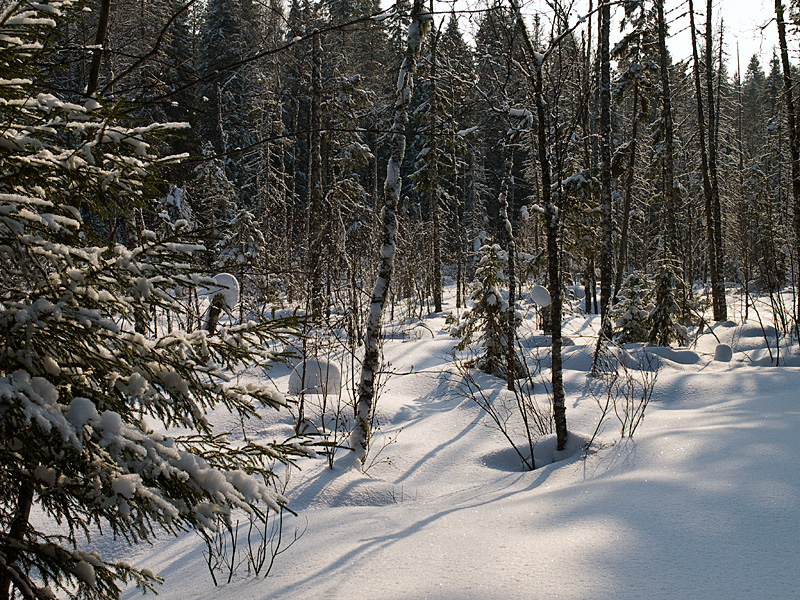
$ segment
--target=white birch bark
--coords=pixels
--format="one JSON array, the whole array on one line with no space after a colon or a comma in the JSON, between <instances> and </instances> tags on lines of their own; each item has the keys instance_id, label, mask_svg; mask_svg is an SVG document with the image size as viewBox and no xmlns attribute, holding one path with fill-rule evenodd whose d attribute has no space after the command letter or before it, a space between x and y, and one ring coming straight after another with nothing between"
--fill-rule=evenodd
<instances>
[{"instance_id":1,"label":"white birch bark","mask_svg":"<svg viewBox=\"0 0 800 600\"><path fill-rule=\"evenodd\" d=\"M424 6L422 0L414 0L409 27L406 53L399 71L391 140L391 155L387 167L387 173L384 185L384 205L382 211L382 239L377 276L372 293L365 335L365 351L355 410L355 421L349 444L354 450L353 465L363 468L368 454L371 430L371 424L375 401L375 386L380 364L379 347L382 325L382 316L393 274L397 223L396 211L400 196L401 187L400 168L405 152L405 127L408 120L408 110L413 92L413 79L419 58L422 41L432 24L433 16Z\"/></svg>"}]
</instances>

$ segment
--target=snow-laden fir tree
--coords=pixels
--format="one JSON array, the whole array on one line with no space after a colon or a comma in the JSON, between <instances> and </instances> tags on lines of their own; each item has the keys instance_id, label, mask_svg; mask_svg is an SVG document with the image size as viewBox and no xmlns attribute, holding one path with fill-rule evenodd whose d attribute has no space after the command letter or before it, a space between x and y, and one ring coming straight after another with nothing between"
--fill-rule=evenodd
<instances>
[{"instance_id":1,"label":"snow-laden fir tree","mask_svg":"<svg viewBox=\"0 0 800 600\"><path fill-rule=\"evenodd\" d=\"M268 385L235 383L231 376L241 364L272 359L265 342L288 331L281 322L218 329L218 333L177 331L155 338L135 332L139 314L151 319L154 311L184 311L177 298L197 286L211 283L191 270L191 253L202 249L173 238L162 240L153 232L138 229L138 244L128 247L104 241L83 222L82 214L92 213L96 222L143 205L151 195L152 170L159 162L147 141L160 125L129 126L91 98L82 105L66 103L36 87L37 65L46 64L45 48L58 20L78 6L69 1L35 2L6 3L0 18L0 256L0 597L116 599L126 582L150 590L159 579L153 574L81 549L86 539L101 531L132 543L151 539L159 531L174 532L209 528L236 508L257 516L284 503L272 485L272 463L310 452L301 443L234 443L213 429L205 415L212 407L223 407L244 418L256 415L260 406L279 408L286 400Z\"/></svg>"},{"instance_id":2,"label":"snow-laden fir tree","mask_svg":"<svg viewBox=\"0 0 800 600\"><path fill-rule=\"evenodd\" d=\"M652 296L652 286L648 278L641 273L635 271L626 277L618 294L618 302L612 308L610 314L614 327L614 340L621 344L640 342L646 342L649 336L648 319L653 309Z\"/></svg>"},{"instance_id":3,"label":"snow-laden fir tree","mask_svg":"<svg viewBox=\"0 0 800 600\"><path fill-rule=\"evenodd\" d=\"M463 315L461 321L450 331L453 337L461 338L455 349L463 350L473 343L480 343L482 351L476 363L478 368L490 374L500 377L506 377L506 352L508 325L508 304L501 291L508 286L506 274L507 253L497 245L488 240L480 249L473 287L470 298L474 305Z\"/></svg>"},{"instance_id":4,"label":"snow-laden fir tree","mask_svg":"<svg viewBox=\"0 0 800 600\"><path fill-rule=\"evenodd\" d=\"M654 278L653 301L653 307L646 321L646 326L649 332L648 337L648 343L659 346L668 346L675 342L681 345L688 343L688 332L682 322L682 310L676 299L676 291L685 285L680 276L678 270L672 261L666 259L659 262Z\"/></svg>"}]
</instances>

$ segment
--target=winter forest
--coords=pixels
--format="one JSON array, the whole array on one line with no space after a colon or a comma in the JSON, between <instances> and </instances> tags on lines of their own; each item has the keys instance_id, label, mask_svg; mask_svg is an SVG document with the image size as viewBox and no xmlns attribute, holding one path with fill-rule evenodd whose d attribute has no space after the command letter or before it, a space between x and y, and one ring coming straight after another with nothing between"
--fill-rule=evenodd
<instances>
[{"instance_id":1,"label":"winter forest","mask_svg":"<svg viewBox=\"0 0 800 600\"><path fill-rule=\"evenodd\" d=\"M119 599L157 592L166 598L643 598L788 598L800 593L800 469L791 456L800 416L800 4L775 0L763 22L778 35L770 61L739 55L725 28L725 1L601 0L396 0L0 0L0 599ZM689 30L687 56L670 54L672 33Z\"/></svg>"}]
</instances>

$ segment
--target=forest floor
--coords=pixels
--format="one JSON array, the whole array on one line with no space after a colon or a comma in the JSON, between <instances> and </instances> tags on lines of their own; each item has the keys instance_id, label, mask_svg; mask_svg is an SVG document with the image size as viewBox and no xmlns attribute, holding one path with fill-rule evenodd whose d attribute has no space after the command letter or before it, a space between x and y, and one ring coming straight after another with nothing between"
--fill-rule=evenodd
<instances>
[{"instance_id":1,"label":"forest floor","mask_svg":"<svg viewBox=\"0 0 800 600\"><path fill-rule=\"evenodd\" d=\"M290 473L285 493L297 517L285 515L283 543L291 540L296 527L304 533L277 559L269 577L249 575L242 563L227 584L227 572L218 572L219 587L212 584L201 538L193 533L131 548L107 538L95 538L95 547L166 578L158 594L163 600L210 599L254 600L319 598L446 599L644 598L763 599L800 597L800 464L797 451L800 427L800 354L797 341L782 347L775 367L775 337L768 302L760 303L744 322L739 294L730 293L730 322L717 324L684 349L628 347L620 357L634 392L617 400L617 412L637 408L642 383L656 378L645 416L632 437L621 437L621 423L611 405L588 452L583 447L598 425L606 398L604 378L589 375L598 322L596 316L574 315L567 318L564 375L570 443L566 451L555 453L553 435L538 436L535 447L536 470L526 470L509 442L475 402L453 360L453 344L444 317L454 306L452 297L445 313L394 323L383 351L393 373L382 386L377 413L380 426L373 438L373 463L366 475L342 467L347 451L339 450L333 469L325 459L304 460ZM524 455L525 436L514 411L515 401L501 380L472 372L493 406L510 408L506 421L509 434ZM527 319L520 340L532 355L539 353L542 372L533 378L536 401L547 407L548 354L544 338ZM269 413L250 434L276 438L290 428L289 414ZM281 366L270 374L282 391L289 387L290 369ZM728 344L734 352L731 361L714 360L718 343ZM307 414L312 416L321 396L308 396ZM243 558L246 545L241 542L236 560ZM138 591L128 590L124 598L140 597ZM335 403L330 389L325 402Z\"/></svg>"}]
</instances>

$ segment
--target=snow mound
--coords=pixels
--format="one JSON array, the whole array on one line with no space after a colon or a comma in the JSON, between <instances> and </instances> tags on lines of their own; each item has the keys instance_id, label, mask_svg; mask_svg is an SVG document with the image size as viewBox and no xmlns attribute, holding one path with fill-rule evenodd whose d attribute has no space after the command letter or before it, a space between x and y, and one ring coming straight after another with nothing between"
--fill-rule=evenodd
<instances>
[{"instance_id":1,"label":"snow mound","mask_svg":"<svg viewBox=\"0 0 800 600\"><path fill-rule=\"evenodd\" d=\"M375 507L386 506L397 503L402 492L389 482L373 479L356 469L347 469L343 471L336 469L327 469L292 489L289 495L289 506L296 511L321 508L346 507Z\"/></svg>"},{"instance_id":2,"label":"snow mound","mask_svg":"<svg viewBox=\"0 0 800 600\"><path fill-rule=\"evenodd\" d=\"M718 344L715 351L714 358L715 361L726 362L730 362L733 357L733 350L729 345L725 344Z\"/></svg>"},{"instance_id":3,"label":"snow mound","mask_svg":"<svg viewBox=\"0 0 800 600\"><path fill-rule=\"evenodd\" d=\"M648 346L646 350L649 353L655 355L672 362L681 365L692 365L700 362L700 357L698 353L694 351L686 349L676 349L667 347L655 346Z\"/></svg>"},{"instance_id":4,"label":"snow mound","mask_svg":"<svg viewBox=\"0 0 800 600\"><path fill-rule=\"evenodd\" d=\"M530 292L530 298L532 302L543 308L550 306L551 302L551 298L550 294L548 290L542 286L537 284L533 286Z\"/></svg>"},{"instance_id":5,"label":"snow mound","mask_svg":"<svg viewBox=\"0 0 800 600\"><path fill-rule=\"evenodd\" d=\"M301 393L314 394L338 395L341 390L341 374L339 368L334 364L322 359L309 358L298 363L293 370L289 377L288 394L297 395Z\"/></svg>"}]
</instances>

